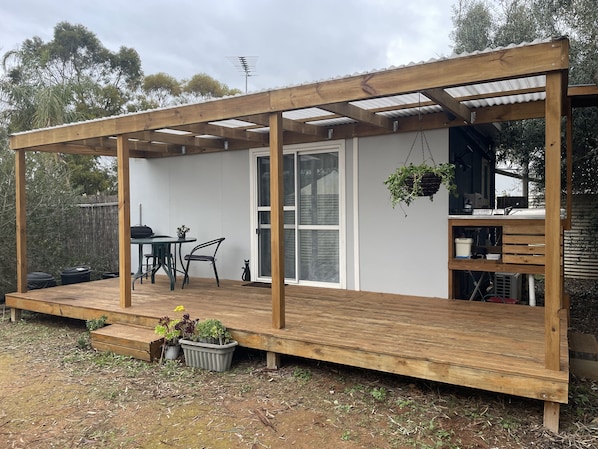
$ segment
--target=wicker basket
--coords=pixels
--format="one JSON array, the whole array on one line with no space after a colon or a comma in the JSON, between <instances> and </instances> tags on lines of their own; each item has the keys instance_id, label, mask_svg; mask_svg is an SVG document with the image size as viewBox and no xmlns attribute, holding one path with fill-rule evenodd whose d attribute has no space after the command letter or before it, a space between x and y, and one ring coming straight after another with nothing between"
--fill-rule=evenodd
<instances>
[{"instance_id":1,"label":"wicker basket","mask_svg":"<svg viewBox=\"0 0 598 449\"><path fill-rule=\"evenodd\" d=\"M422 177L420 184L422 192L421 192L420 196L430 196L436 194L438 191L442 181L441 177L436 175L432 173L425 173ZM413 190L413 185L414 183L413 178L407 178L405 183L407 187L411 190Z\"/></svg>"}]
</instances>

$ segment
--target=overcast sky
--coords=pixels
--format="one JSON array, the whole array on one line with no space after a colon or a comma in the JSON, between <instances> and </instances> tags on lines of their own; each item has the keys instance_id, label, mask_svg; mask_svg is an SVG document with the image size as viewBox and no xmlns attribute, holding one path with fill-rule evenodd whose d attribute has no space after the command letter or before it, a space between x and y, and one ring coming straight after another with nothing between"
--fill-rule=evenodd
<instances>
[{"instance_id":1,"label":"overcast sky","mask_svg":"<svg viewBox=\"0 0 598 449\"><path fill-rule=\"evenodd\" d=\"M139 53L145 75L164 71L180 80L202 72L230 86L245 90L245 78L230 60L242 56L257 56L248 87L249 92L303 83L451 55L452 5L456 0L166 0L62 0L53 2L45 0L3 0L0 4L0 54L15 49L27 38L38 36L45 42L52 39L54 26L61 21L84 25L110 50L116 50L121 46L132 47Z\"/></svg>"}]
</instances>

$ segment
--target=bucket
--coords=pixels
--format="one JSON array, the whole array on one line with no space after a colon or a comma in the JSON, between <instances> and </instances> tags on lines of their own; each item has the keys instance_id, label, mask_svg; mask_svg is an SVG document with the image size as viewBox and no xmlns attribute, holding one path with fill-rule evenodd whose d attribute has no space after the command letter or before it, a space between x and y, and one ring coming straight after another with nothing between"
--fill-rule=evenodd
<instances>
[{"instance_id":1,"label":"bucket","mask_svg":"<svg viewBox=\"0 0 598 449\"><path fill-rule=\"evenodd\" d=\"M72 284L90 281L91 277L91 271L90 267L86 266L78 266L76 267L68 268L61 272L61 281L62 285Z\"/></svg>"},{"instance_id":2,"label":"bucket","mask_svg":"<svg viewBox=\"0 0 598 449\"><path fill-rule=\"evenodd\" d=\"M471 250L473 239L471 238L455 238L455 258L469 258L471 255Z\"/></svg>"},{"instance_id":3,"label":"bucket","mask_svg":"<svg viewBox=\"0 0 598 449\"><path fill-rule=\"evenodd\" d=\"M32 272L27 275L27 289L30 290L52 287L56 286L56 282L54 277L48 273L40 272Z\"/></svg>"}]
</instances>

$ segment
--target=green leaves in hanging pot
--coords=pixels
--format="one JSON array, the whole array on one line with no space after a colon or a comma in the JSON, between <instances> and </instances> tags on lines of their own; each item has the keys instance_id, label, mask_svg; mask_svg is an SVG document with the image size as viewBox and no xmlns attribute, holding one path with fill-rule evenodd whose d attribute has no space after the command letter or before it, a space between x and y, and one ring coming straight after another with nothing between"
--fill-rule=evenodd
<instances>
[{"instance_id":1,"label":"green leaves in hanging pot","mask_svg":"<svg viewBox=\"0 0 598 449\"><path fill-rule=\"evenodd\" d=\"M410 205L412 201L420 197L428 197L433 201L433 196L438 190L441 184L445 186L450 193L456 194L456 186L454 180L454 174L455 168L453 164L446 163L435 165L422 164L418 165L410 164L397 168L384 182L390 192L390 196L393 207L400 204Z\"/></svg>"}]
</instances>

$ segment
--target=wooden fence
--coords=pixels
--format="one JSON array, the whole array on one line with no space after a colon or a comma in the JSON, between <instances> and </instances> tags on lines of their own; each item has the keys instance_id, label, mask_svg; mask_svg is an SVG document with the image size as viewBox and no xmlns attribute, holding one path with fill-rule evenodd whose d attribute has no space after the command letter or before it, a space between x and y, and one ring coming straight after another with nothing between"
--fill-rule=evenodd
<instances>
[{"instance_id":1,"label":"wooden fence","mask_svg":"<svg viewBox=\"0 0 598 449\"><path fill-rule=\"evenodd\" d=\"M564 265L565 277L571 278L592 279L598 279L598 195L574 195L572 205L572 225L571 230L565 232L564 241Z\"/></svg>"},{"instance_id":2,"label":"wooden fence","mask_svg":"<svg viewBox=\"0 0 598 449\"><path fill-rule=\"evenodd\" d=\"M101 277L102 273L118 271L118 204L116 196L95 196L86 198L85 202L81 202L73 218L74 237L69 243L69 254L76 255L81 264L91 266L93 277Z\"/></svg>"}]
</instances>

